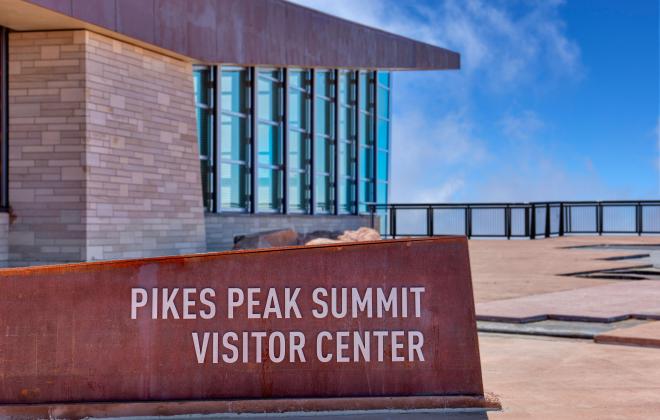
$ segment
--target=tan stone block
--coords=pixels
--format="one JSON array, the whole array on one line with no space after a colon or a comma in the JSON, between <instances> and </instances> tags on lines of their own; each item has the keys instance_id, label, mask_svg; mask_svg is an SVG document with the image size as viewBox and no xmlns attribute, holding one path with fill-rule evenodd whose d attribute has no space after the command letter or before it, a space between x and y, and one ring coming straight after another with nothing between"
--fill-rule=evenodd
<instances>
[{"instance_id":1,"label":"tan stone block","mask_svg":"<svg viewBox=\"0 0 660 420\"><path fill-rule=\"evenodd\" d=\"M115 108L121 108L121 109L125 108L125 97L120 95L112 94L110 97L110 105Z\"/></svg>"},{"instance_id":2,"label":"tan stone block","mask_svg":"<svg viewBox=\"0 0 660 420\"><path fill-rule=\"evenodd\" d=\"M72 180L83 180L85 177L84 169L80 166L66 167L61 168L61 178L63 181Z\"/></svg>"},{"instance_id":3,"label":"tan stone block","mask_svg":"<svg viewBox=\"0 0 660 420\"><path fill-rule=\"evenodd\" d=\"M83 102L85 99L85 90L82 88L62 88L60 91L60 100L63 102Z\"/></svg>"},{"instance_id":4,"label":"tan stone block","mask_svg":"<svg viewBox=\"0 0 660 420\"><path fill-rule=\"evenodd\" d=\"M52 45L48 46L43 46L41 47L41 51L40 58L43 60L56 60L60 58L60 47L56 45Z\"/></svg>"}]
</instances>

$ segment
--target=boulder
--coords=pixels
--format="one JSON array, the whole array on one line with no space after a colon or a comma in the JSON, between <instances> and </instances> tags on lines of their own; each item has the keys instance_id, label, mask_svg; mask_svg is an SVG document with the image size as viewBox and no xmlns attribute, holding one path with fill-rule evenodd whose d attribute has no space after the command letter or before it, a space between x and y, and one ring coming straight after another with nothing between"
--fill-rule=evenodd
<instances>
[{"instance_id":1,"label":"boulder","mask_svg":"<svg viewBox=\"0 0 660 420\"><path fill-rule=\"evenodd\" d=\"M304 245L316 239L322 238L325 239L332 239L334 240L344 233L337 231L333 231L320 230L311 232L299 235L299 244Z\"/></svg>"},{"instance_id":2,"label":"boulder","mask_svg":"<svg viewBox=\"0 0 660 420\"><path fill-rule=\"evenodd\" d=\"M299 236L293 229L284 229L282 230L277 230L261 232L247 235L236 236L234 239L234 250L256 249L261 248L281 247L299 245Z\"/></svg>"},{"instance_id":3,"label":"boulder","mask_svg":"<svg viewBox=\"0 0 660 420\"><path fill-rule=\"evenodd\" d=\"M323 238L316 238L310 241L304 242L307 245L333 244L340 243L353 242L374 241L381 240L382 238L378 231L366 227L362 227L354 231L348 230L335 238L321 237Z\"/></svg>"},{"instance_id":4,"label":"boulder","mask_svg":"<svg viewBox=\"0 0 660 420\"><path fill-rule=\"evenodd\" d=\"M337 239L341 241L351 242L374 241L381 240L382 238L379 232L371 228L366 227L362 227L354 231L348 230L338 237Z\"/></svg>"}]
</instances>

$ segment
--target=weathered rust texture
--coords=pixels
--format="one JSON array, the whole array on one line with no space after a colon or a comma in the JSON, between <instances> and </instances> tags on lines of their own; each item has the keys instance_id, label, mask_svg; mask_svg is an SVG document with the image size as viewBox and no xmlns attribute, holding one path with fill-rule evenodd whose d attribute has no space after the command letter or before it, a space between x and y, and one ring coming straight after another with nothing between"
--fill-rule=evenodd
<instances>
[{"instance_id":1,"label":"weathered rust texture","mask_svg":"<svg viewBox=\"0 0 660 420\"><path fill-rule=\"evenodd\" d=\"M467 245L465 238L436 238L248 251L0 270L0 403L27 403L194 400L240 398L287 398L456 395L483 396ZM198 365L191 337L192 331L278 331L303 331L312 346L306 349L307 363L274 362ZM320 331L419 330L425 335L424 362L379 362L321 363L312 356L314 337ZM424 286L422 318L311 318L311 291L317 287L393 287ZM149 309L139 312L136 320L131 319L131 288L213 287L219 294L217 301L218 314L214 320L152 320ZM232 320L226 319L225 289L229 287L302 287L298 301L304 319L247 319L244 311Z\"/></svg>"},{"instance_id":2,"label":"weathered rust texture","mask_svg":"<svg viewBox=\"0 0 660 420\"><path fill-rule=\"evenodd\" d=\"M398 69L459 69L460 57L458 53L358 24L281 0L37 0L22 0L100 27L206 63L226 63L248 65Z\"/></svg>"}]
</instances>

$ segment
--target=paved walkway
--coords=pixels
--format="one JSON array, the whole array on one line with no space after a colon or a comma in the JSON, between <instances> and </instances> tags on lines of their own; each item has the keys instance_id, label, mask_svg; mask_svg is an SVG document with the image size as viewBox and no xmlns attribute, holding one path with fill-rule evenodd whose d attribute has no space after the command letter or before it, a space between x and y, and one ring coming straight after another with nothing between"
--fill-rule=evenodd
<instances>
[{"instance_id":1,"label":"paved walkway","mask_svg":"<svg viewBox=\"0 0 660 420\"><path fill-rule=\"evenodd\" d=\"M504 410L498 413L492 412L487 415L491 419L660 419L660 349L598 344L584 340L485 334L480 334L480 347L485 388L500 397Z\"/></svg>"},{"instance_id":2,"label":"paved walkway","mask_svg":"<svg viewBox=\"0 0 660 420\"><path fill-rule=\"evenodd\" d=\"M642 244L647 245L660 244L660 237L632 237L604 236L602 237L566 237L535 240L470 240L469 245L472 273L476 302L484 302L565 290L572 290L585 287L614 283L618 281L573 277L565 277L561 274L619 268L649 264L649 261L631 260L608 261L603 258L636 255L644 252L638 249L623 250L611 249L571 249L571 247L606 244Z\"/></svg>"},{"instance_id":3,"label":"paved walkway","mask_svg":"<svg viewBox=\"0 0 660 420\"><path fill-rule=\"evenodd\" d=\"M504 410L498 413L488 413L490 419L597 419L660 418L660 348L649 348L660 345L660 321L627 321L614 324L599 324L579 322L542 321L523 324L481 322L491 331L506 331L512 334L480 333L480 346L485 388L500 397ZM638 245L660 245L660 237L568 237L528 241L470 240L471 263L478 317L491 320L528 321L553 315L562 319L607 321L632 315L660 316L660 280L608 280L570 276L564 274L612 269L651 264L650 258L616 259L620 257L644 254L651 250ZM559 326L569 337L584 336L590 339L565 338L523 335L539 330L543 333L556 333ZM633 245L628 249L598 245Z\"/></svg>"}]
</instances>

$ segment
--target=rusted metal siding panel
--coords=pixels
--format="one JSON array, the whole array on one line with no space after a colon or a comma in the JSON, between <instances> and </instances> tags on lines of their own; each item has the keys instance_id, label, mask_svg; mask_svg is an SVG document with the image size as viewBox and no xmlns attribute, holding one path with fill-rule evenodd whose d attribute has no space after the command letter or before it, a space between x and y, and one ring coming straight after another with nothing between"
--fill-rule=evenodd
<instances>
[{"instance_id":1,"label":"rusted metal siding panel","mask_svg":"<svg viewBox=\"0 0 660 420\"><path fill-rule=\"evenodd\" d=\"M154 16L155 4L155 0L116 0L116 26L115 31L125 35L151 44L155 44L155 20Z\"/></svg>"},{"instance_id":2,"label":"rusted metal siding panel","mask_svg":"<svg viewBox=\"0 0 660 420\"><path fill-rule=\"evenodd\" d=\"M81 20L106 28L116 30L116 0L72 0L72 14L80 17Z\"/></svg>"},{"instance_id":3,"label":"rusted metal siding panel","mask_svg":"<svg viewBox=\"0 0 660 420\"><path fill-rule=\"evenodd\" d=\"M456 53L354 23L282 0L23 0L136 39L193 59L208 63L229 63L251 65L366 68L379 69L457 69L460 62Z\"/></svg>"},{"instance_id":4,"label":"rusted metal siding panel","mask_svg":"<svg viewBox=\"0 0 660 420\"><path fill-rule=\"evenodd\" d=\"M466 238L437 238L196 255L136 260L0 270L0 331L6 332L0 342L0 403L38 403L72 401L154 401L241 398L455 395L483 395L467 243ZM248 361L213 363L209 354L199 365L191 332L233 331L300 331L306 335L305 362L285 360L277 363L268 358L269 345L262 346L263 361L254 360L256 343L250 342ZM316 357L316 335L322 331L419 331L424 335L423 360L394 361L388 344L382 361L377 360L373 341L372 360L343 363L337 361L323 362ZM163 289L184 288L214 288L217 313L212 319L153 318L149 305L132 314L131 305L132 288L159 289L158 302L163 296ZM311 301L314 288L356 288L363 294L367 287L380 288L388 295L392 287L398 288L398 317L390 313L369 317L364 313L348 317L312 316L312 309L320 309ZM243 305L232 319L227 316L227 287L276 288L282 304L284 287L301 288L297 301L302 318L249 318ZM409 315L403 318L402 287L424 287L419 318L415 315L414 300L408 297ZM338 352L336 341L322 343L324 352ZM174 301L181 316L183 290ZM199 295L193 295L195 313L201 309Z\"/></svg>"}]
</instances>

